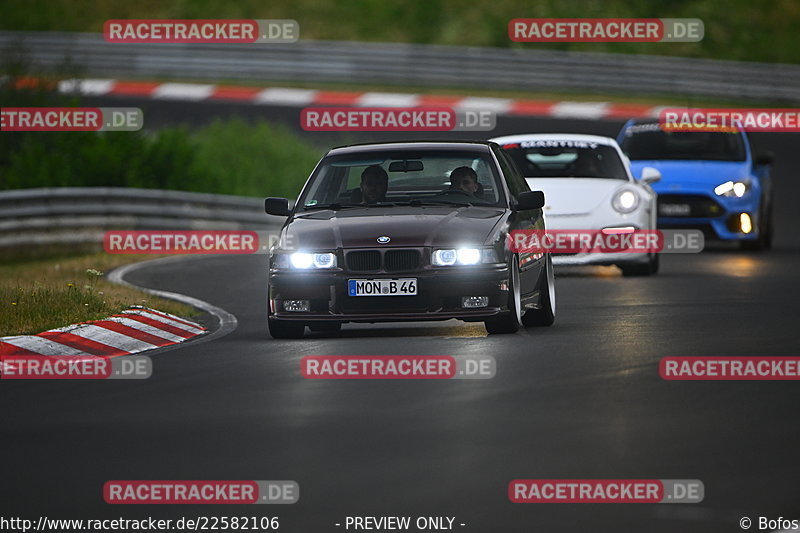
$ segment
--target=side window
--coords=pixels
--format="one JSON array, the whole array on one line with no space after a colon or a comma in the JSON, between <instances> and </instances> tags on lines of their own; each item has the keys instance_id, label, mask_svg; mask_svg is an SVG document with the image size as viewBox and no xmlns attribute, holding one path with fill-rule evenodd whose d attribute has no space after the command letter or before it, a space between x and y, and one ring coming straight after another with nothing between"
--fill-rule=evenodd
<instances>
[{"instance_id":1,"label":"side window","mask_svg":"<svg viewBox=\"0 0 800 533\"><path fill-rule=\"evenodd\" d=\"M509 190L514 198L518 197L520 193L530 191L527 183L520 173L518 168L509 155L503 149L497 149L495 153L497 156L502 171L506 179Z\"/></svg>"},{"instance_id":2,"label":"side window","mask_svg":"<svg viewBox=\"0 0 800 533\"><path fill-rule=\"evenodd\" d=\"M519 192L530 192L531 190L528 184L518 166L508 152L501 149L501 152L505 157L512 170L515 179L519 185Z\"/></svg>"},{"instance_id":3,"label":"side window","mask_svg":"<svg viewBox=\"0 0 800 533\"><path fill-rule=\"evenodd\" d=\"M361 179L361 174L366 168L366 166L360 166L356 167L347 167L347 179L346 184L344 188L345 191L352 190L360 187Z\"/></svg>"}]
</instances>

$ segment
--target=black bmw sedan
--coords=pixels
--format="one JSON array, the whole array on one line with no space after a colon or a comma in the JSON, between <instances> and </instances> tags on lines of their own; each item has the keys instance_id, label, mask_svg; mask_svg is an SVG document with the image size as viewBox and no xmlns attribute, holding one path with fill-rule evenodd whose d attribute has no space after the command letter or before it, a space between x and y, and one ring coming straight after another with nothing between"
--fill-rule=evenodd
<instances>
[{"instance_id":1,"label":"black bmw sedan","mask_svg":"<svg viewBox=\"0 0 800 533\"><path fill-rule=\"evenodd\" d=\"M544 193L531 191L510 157L492 142L401 142L345 146L333 149L319 162L293 206L284 198L268 198L265 203L266 213L287 217L278 243L270 250L268 324L273 338L299 338L307 326L313 331L338 331L343 323L458 319L484 322L488 333L514 333L521 327L552 325L556 316L553 268L549 254L516 252L508 239L515 230L544 230Z\"/></svg>"}]
</instances>

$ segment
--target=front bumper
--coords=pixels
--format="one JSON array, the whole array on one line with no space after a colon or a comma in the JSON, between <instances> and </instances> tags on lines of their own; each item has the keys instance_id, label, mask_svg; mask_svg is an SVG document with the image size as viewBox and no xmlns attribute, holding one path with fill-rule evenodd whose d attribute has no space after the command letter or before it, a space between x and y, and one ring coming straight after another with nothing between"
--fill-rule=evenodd
<instances>
[{"instance_id":1,"label":"front bumper","mask_svg":"<svg viewBox=\"0 0 800 533\"><path fill-rule=\"evenodd\" d=\"M647 263L650 259L648 253L577 253L575 254L552 254L552 258L554 266L571 266L594 265L607 266L614 265Z\"/></svg>"},{"instance_id":2,"label":"front bumper","mask_svg":"<svg viewBox=\"0 0 800 533\"><path fill-rule=\"evenodd\" d=\"M548 229L557 230L600 230L608 228L632 227L638 230L652 230L652 209L641 208L629 214L622 214L609 210L598 211L581 215L551 215L547 217ZM574 253L566 254L552 253L553 265L561 266L601 265L605 266L627 264L647 263L649 259L648 254L644 253Z\"/></svg>"},{"instance_id":3,"label":"front bumper","mask_svg":"<svg viewBox=\"0 0 800 533\"><path fill-rule=\"evenodd\" d=\"M659 210L658 227L665 229L702 229L708 238L714 238L722 240L754 240L759 238L759 226L761 214L760 205L760 198L758 194L748 194L741 198L732 198L700 194L685 194L679 195L663 194L658 197ZM680 216L671 216L664 213L669 213L669 206L675 205L689 206L688 214ZM749 233L744 233L741 228L741 213L745 213L750 217L752 229Z\"/></svg>"},{"instance_id":4,"label":"front bumper","mask_svg":"<svg viewBox=\"0 0 800 533\"><path fill-rule=\"evenodd\" d=\"M269 313L272 318L309 322L316 321L369 322L444 320L455 318L466 321L478 321L507 312L509 273L507 264L423 269L415 272L391 273L349 273L340 269L333 271L271 271L269 278ZM347 285L349 279L396 279L401 278L417 278L417 296L348 296ZM488 296L488 306L472 309L462 307L462 299L466 296ZM308 312L285 311L283 303L287 300L309 300Z\"/></svg>"}]
</instances>

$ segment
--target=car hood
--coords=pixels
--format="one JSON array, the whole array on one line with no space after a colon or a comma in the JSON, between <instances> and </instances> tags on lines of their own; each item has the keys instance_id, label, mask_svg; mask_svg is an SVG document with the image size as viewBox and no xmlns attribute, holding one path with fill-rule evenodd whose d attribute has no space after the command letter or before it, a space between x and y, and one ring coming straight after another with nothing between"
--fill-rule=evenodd
<instances>
[{"instance_id":1,"label":"car hood","mask_svg":"<svg viewBox=\"0 0 800 533\"><path fill-rule=\"evenodd\" d=\"M747 162L713 161L646 161L640 160L631 162L632 170L635 176L639 176L643 167L649 166L658 169L662 175L662 179L651 186L658 193L672 193L683 191L709 190L729 180L745 179L749 176Z\"/></svg>"},{"instance_id":2,"label":"car hood","mask_svg":"<svg viewBox=\"0 0 800 533\"><path fill-rule=\"evenodd\" d=\"M630 181L619 179L587 178L525 178L532 190L542 190L545 195L545 211L546 216L578 215L587 214L593 212L602 204L610 207L611 197L616 190L625 185L633 185Z\"/></svg>"},{"instance_id":3,"label":"car hood","mask_svg":"<svg viewBox=\"0 0 800 533\"><path fill-rule=\"evenodd\" d=\"M286 243L293 248L305 250L386 246L387 247L479 245L491 243L494 239L494 228L504 216L504 209L481 207L467 207L458 209L433 207L392 207L388 208L352 208L335 211L325 210L299 214L284 228ZM376 238L386 236L391 239L387 244L379 244Z\"/></svg>"}]
</instances>

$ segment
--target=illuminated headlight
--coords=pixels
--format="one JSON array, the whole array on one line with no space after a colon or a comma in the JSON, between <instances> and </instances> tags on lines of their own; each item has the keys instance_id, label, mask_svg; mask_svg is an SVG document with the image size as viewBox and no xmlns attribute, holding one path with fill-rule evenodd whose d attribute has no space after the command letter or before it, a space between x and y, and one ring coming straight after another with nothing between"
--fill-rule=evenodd
<instances>
[{"instance_id":1,"label":"illuminated headlight","mask_svg":"<svg viewBox=\"0 0 800 533\"><path fill-rule=\"evenodd\" d=\"M464 265L472 265L477 264L481 262L481 253L480 249L468 248L457 250L457 263Z\"/></svg>"},{"instance_id":2,"label":"illuminated headlight","mask_svg":"<svg viewBox=\"0 0 800 533\"><path fill-rule=\"evenodd\" d=\"M434 251L432 258L432 264L438 266L448 266L456 264L457 254L456 250L452 249L445 249L443 250L438 250Z\"/></svg>"},{"instance_id":3,"label":"illuminated headlight","mask_svg":"<svg viewBox=\"0 0 800 533\"><path fill-rule=\"evenodd\" d=\"M296 252L289 255L289 261L292 267L296 269L326 269L335 268L337 265L336 255L332 253L318 253Z\"/></svg>"},{"instance_id":4,"label":"illuminated headlight","mask_svg":"<svg viewBox=\"0 0 800 533\"><path fill-rule=\"evenodd\" d=\"M716 195L720 196L741 198L749 190L749 184L741 181L728 181L715 187L714 191Z\"/></svg>"},{"instance_id":5,"label":"illuminated headlight","mask_svg":"<svg viewBox=\"0 0 800 533\"><path fill-rule=\"evenodd\" d=\"M740 225L742 233L748 234L752 232L753 228L752 221L750 215L746 213L741 213L739 219L740 217Z\"/></svg>"},{"instance_id":6,"label":"illuminated headlight","mask_svg":"<svg viewBox=\"0 0 800 533\"><path fill-rule=\"evenodd\" d=\"M482 263L493 263L497 262L496 255L492 249L464 248L458 249L444 249L434 250L432 257L432 264L436 266L469 265L474 265Z\"/></svg>"},{"instance_id":7,"label":"illuminated headlight","mask_svg":"<svg viewBox=\"0 0 800 533\"><path fill-rule=\"evenodd\" d=\"M631 213L638 207L640 200L638 195L635 191L628 189L624 189L617 192L612 199L612 205L615 210L621 213Z\"/></svg>"}]
</instances>

